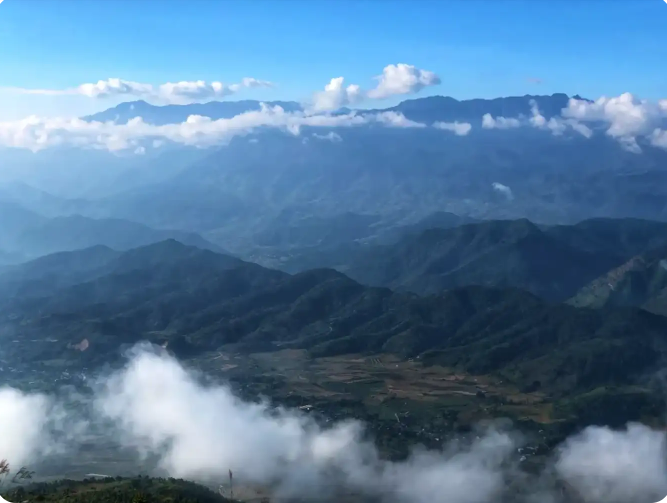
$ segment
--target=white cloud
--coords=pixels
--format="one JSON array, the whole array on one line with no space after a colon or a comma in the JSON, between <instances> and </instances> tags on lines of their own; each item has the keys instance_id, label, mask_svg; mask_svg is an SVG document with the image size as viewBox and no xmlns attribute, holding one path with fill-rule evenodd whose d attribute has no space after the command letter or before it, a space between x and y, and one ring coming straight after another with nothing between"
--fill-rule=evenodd
<instances>
[{"instance_id":1,"label":"white cloud","mask_svg":"<svg viewBox=\"0 0 667 503\"><path fill-rule=\"evenodd\" d=\"M529 121L532 126L541 129L545 129L551 131L553 135L558 136L562 135L566 129L566 125L561 118L553 117L548 120L542 115L535 100L530 100L531 114Z\"/></svg>"},{"instance_id":2,"label":"white cloud","mask_svg":"<svg viewBox=\"0 0 667 503\"><path fill-rule=\"evenodd\" d=\"M655 129L650 136L650 141L652 145L660 148L667 149L667 130L659 129Z\"/></svg>"},{"instance_id":3,"label":"white cloud","mask_svg":"<svg viewBox=\"0 0 667 503\"><path fill-rule=\"evenodd\" d=\"M143 350L136 352L126 368L107 379L96 394L95 409L101 418L111 421L115 428L108 429L108 435L119 439L121 444L144 455L158 456L161 468L171 476L201 481L220 481L230 468L236 478L246 483L272 486L276 491L275 497L307 497L338 490L357 492L373 498L401 502L428 503L441 499L454 503L477 503L490 500L504 487L503 465L517 448L513 436L494 430L483 432L469 443L451 444L442 450L418 452L402 463L382 460L374 445L363 438L363 425L356 421L341 421L324 428L299 411L274 410L266 403L242 402L226 386L203 385L195 374L188 372L175 359Z\"/></svg>"},{"instance_id":4,"label":"white cloud","mask_svg":"<svg viewBox=\"0 0 667 503\"><path fill-rule=\"evenodd\" d=\"M91 98L126 97L145 99L168 103L183 103L224 97L235 93L244 88L273 87L271 82L250 78L244 78L241 82L227 86L221 82L207 82L202 80L192 81L169 82L155 86L151 84L141 83L115 78L110 78L96 83L86 83L73 88L61 90L39 89L8 88L12 91L26 94L49 95L53 96L64 95L79 95Z\"/></svg>"},{"instance_id":5,"label":"white cloud","mask_svg":"<svg viewBox=\"0 0 667 503\"><path fill-rule=\"evenodd\" d=\"M2 387L0 391L0 441L0 460L6 459L18 469L36 454L43 442L43 432L50 403L47 397L38 394L28 395L12 388Z\"/></svg>"},{"instance_id":6,"label":"white cloud","mask_svg":"<svg viewBox=\"0 0 667 503\"><path fill-rule=\"evenodd\" d=\"M330 83L326 85L324 91L315 93L313 101L313 111L330 111L337 110L343 107L355 104L362 99L363 95L359 86L352 84L344 87L344 77L331 78Z\"/></svg>"},{"instance_id":7,"label":"white cloud","mask_svg":"<svg viewBox=\"0 0 667 503\"><path fill-rule=\"evenodd\" d=\"M350 127L375 123L390 127L425 127L425 125L408 120L402 114L394 112L361 115L354 113L337 115L319 114L309 114L302 112L285 112L280 106L270 107L262 104L261 109L240 114L229 119L213 120L207 117L191 115L185 122L158 126L145 123L140 117L132 119L125 124L90 122L79 119L53 119L32 117L19 121L0 123L0 145L28 149L36 151L51 147L65 145L119 151L129 149L136 150L142 141L168 141L180 144L201 147L223 144L233 137L246 134L259 127L270 127L284 130L298 136L302 127Z\"/></svg>"},{"instance_id":8,"label":"white cloud","mask_svg":"<svg viewBox=\"0 0 667 503\"><path fill-rule=\"evenodd\" d=\"M433 72L416 68L415 66L402 63L387 65L383 70L382 75L378 76L379 83L376 87L368 92L368 97L374 99L381 99L396 95L402 95L415 93L426 87L441 84L440 78Z\"/></svg>"},{"instance_id":9,"label":"white cloud","mask_svg":"<svg viewBox=\"0 0 667 503\"><path fill-rule=\"evenodd\" d=\"M342 140L341 136L338 134L334 132L330 132L326 134L322 134L314 133L312 136L317 139L330 141L335 143L336 142L341 142Z\"/></svg>"},{"instance_id":10,"label":"white cloud","mask_svg":"<svg viewBox=\"0 0 667 503\"><path fill-rule=\"evenodd\" d=\"M570 99L567 106L563 111L561 115L586 122L595 121L607 122L610 126L606 133L616 138L642 135L664 116L667 111L663 106L662 102L656 103L638 99L630 93L625 93L612 98L602 97L594 102L574 99Z\"/></svg>"},{"instance_id":11,"label":"white cloud","mask_svg":"<svg viewBox=\"0 0 667 503\"><path fill-rule=\"evenodd\" d=\"M152 85L128 81L116 78L111 78L104 81L101 80L96 83L89 83L83 84L72 90L72 94L80 94L87 97L94 98L103 98L111 96L123 96L127 95L141 97L150 96L154 91Z\"/></svg>"},{"instance_id":12,"label":"white cloud","mask_svg":"<svg viewBox=\"0 0 667 503\"><path fill-rule=\"evenodd\" d=\"M416 122L408 119L401 113L393 111L388 111L366 116L374 118L374 120L382 124L393 127L406 128L423 128L427 126L425 124Z\"/></svg>"},{"instance_id":13,"label":"white cloud","mask_svg":"<svg viewBox=\"0 0 667 503\"><path fill-rule=\"evenodd\" d=\"M580 434L567 440L561 447L556 466L557 471L582 495L585 501L601 501L607 503L624 503L628 501L654 501L656 497L662 499L667 492L667 464L665 456L666 441L664 432L652 430L648 427L640 424L630 424L625 430L615 431L601 427L589 427Z\"/></svg>"},{"instance_id":14,"label":"white cloud","mask_svg":"<svg viewBox=\"0 0 667 503\"><path fill-rule=\"evenodd\" d=\"M513 118L508 118L500 116L494 118L488 113L483 116L482 121L482 127L485 129L508 129L520 127L521 123L519 119Z\"/></svg>"},{"instance_id":15,"label":"white cloud","mask_svg":"<svg viewBox=\"0 0 667 503\"><path fill-rule=\"evenodd\" d=\"M516 463L520 436L499 428L476 429L473 435L461 436L435 450L417 449L404 461L383 460L374 444L364 437L364 426L358 421L334 421L323 427L301 411L272 407L268 402L244 402L225 385L215 384L183 366L159 348L141 344L130 351L127 366L92 383L93 396L75 407L57 407L58 400L41 395L27 395L10 388L0 388L0 451L14 466L43 460L45 445L52 445L51 432L55 423L57 433L91 447L99 440L108 446L109 440L156 462L166 475L217 484L232 470L239 483L272 488L272 499L311 499L315 496L334 497L351 492L363 499L401 503L431 503L438 500L453 503L475 503L510 500L562 502L561 481L583 501L613 503L632 501L656 501L667 493L666 433L634 423L619 431L593 426L563 442L541 473L524 472ZM82 430L79 414L87 413L90 429ZM56 452L71 457L73 451L61 450ZM551 491L549 481L559 483Z\"/></svg>"},{"instance_id":16,"label":"white cloud","mask_svg":"<svg viewBox=\"0 0 667 503\"><path fill-rule=\"evenodd\" d=\"M656 146L661 146L660 142L656 145L652 136L656 128L660 127L667 116L667 100L661 100L656 103L639 99L630 93L625 93L615 97L602 97L592 103L584 100L570 99L567 106L562 112L562 116L585 122L597 122L606 123L608 127L606 133L617 140L628 150L639 154L642 150L637 143L637 137L648 137L652 144Z\"/></svg>"},{"instance_id":17,"label":"white cloud","mask_svg":"<svg viewBox=\"0 0 667 503\"><path fill-rule=\"evenodd\" d=\"M531 114L526 121L525 117L518 118L494 117L487 113L482 118L482 127L485 129L508 129L517 128L525 125L551 132L554 136L560 136L569 128L587 138L591 137L593 133L591 129L585 125L572 118L552 117L547 120L541 113L535 100L531 100L530 104L531 110Z\"/></svg>"},{"instance_id":18,"label":"white cloud","mask_svg":"<svg viewBox=\"0 0 667 503\"><path fill-rule=\"evenodd\" d=\"M231 84L229 88L232 92L236 92L243 88L258 88L262 87L269 88L275 87L275 84L272 82L264 80L259 80L251 77L247 77L242 79L241 83Z\"/></svg>"},{"instance_id":19,"label":"white cloud","mask_svg":"<svg viewBox=\"0 0 667 503\"><path fill-rule=\"evenodd\" d=\"M639 145L636 137L628 136L617 137L617 140L624 149L632 153L639 154L643 152L642 148Z\"/></svg>"},{"instance_id":20,"label":"white cloud","mask_svg":"<svg viewBox=\"0 0 667 503\"><path fill-rule=\"evenodd\" d=\"M20 469L24 464L51 456L64 454L75 442L83 442L87 441L86 431L88 424L83 418L68 416L68 411L54 398L41 393L25 393L16 389L4 386L0 390L0 460L7 459L13 471ZM72 395L72 403L79 398Z\"/></svg>"},{"instance_id":21,"label":"white cloud","mask_svg":"<svg viewBox=\"0 0 667 503\"><path fill-rule=\"evenodd\" d=\"M472 125L466 122L462 123L457 121L452 123L442 122L435 122L432 126L438 129L454 132L458 136L466 136L472 129Z\"/></svg>"},{"instance_id":22,"label":"white cloud","mask_svg":"<svg viewBox=\"0 0 667 503\"><path fill-rule=\"evenodd\" d=\"M592 136L594 132L587 126L574 120L566 120L567 124L571 126L573 130L577 132L589 140Z\"/></svg>"},{"instance_id":23,"label":"white cloud","mask_svg":"<svg viewBox=\"0 0 667 503\"><path fill-rule=\"evenodd\" d=\"M493 189L506 197L510 201L514 199L514 196L512 191L510 187L501 183L495 181L492 185Z\"/></svg>"}]
</instances>

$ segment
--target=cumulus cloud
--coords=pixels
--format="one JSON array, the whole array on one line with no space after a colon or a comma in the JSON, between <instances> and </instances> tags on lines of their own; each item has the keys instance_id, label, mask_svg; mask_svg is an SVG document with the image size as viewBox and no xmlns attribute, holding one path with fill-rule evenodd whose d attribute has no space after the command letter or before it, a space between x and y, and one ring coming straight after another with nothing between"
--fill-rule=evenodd
<instances>
[{"instance_id":1,"label":"cumulus cloud","mask_svg":"<svg viewBox=\"0 0 667 503\"><path fill-rule=\"evenodd\" d=\"M388 65L384 68L382 74L375 78L379 81L376 87L368 92L368 97L374 99L381 99L396 95L404 95L418 92L428 86L437 85L441 83L441 79L433 72L416 68L415 66L402 63Z\"/></svg>"},{"instance_id":2,"label":"cumulus cloud","mask_svg":"<svg viewBox=\"0 0 667 503\"><path fill-rule=\"evenodd\" d=\"M64 95L79 95L91 98L124 97L146 99L169 103L183 103L224 97L235 93L244 88L273 87L273 83L253 78L245 78L239 83L228 85L218 81L208 82L202 80L190 81L168 82L157 86L115 78L110 78L106 80L100 80L96 83L85 83L73 88L61 90L10 88L10 90L24 94L49 95L53 96Z\"/></svg>"},{"instance_id":3,"label":"cumulus cloud","mask_svg":"<svg viewBox=\"0 0 667 503\"><path fill-rule=\"evenodd\" d=\"M443 130L450 131L454 133L458 136L466 136L472 129L472 124L465 122L459 122L457 121L452 123L442 122L435 122L433 125L435 128Z\"/></svg>"},{"instance_id":4,"label":"cumulus cloud","mask_svg":"<svg viewBox=\"0 0 667 503\"><path fill-rule=\"evenodd\" d=\"M323 91L315 93L312 107L314 111L328 111L337 110L343 107L355 104L362 99L363 95L359 86L352 84L345 87L343 77L332 78Z\"/></svg>"},{"instance_id":5,"label":"cumulus cloud","mask_svg":"<svg viewBox=\"0 0 667 503\"><path fill-rule=\"evenodd\" d=\"M501 183L497 182L492 183L492 188L504 196L510 201L514 199L514 196L512 191L510 187Z\"/></svg>"},{"instance_id":6,"label":"cumulus cloud","mask_svg":"<svg viewBox=\"0 0 667 503\"><path fill-rule=\"evenodd\" d=\"M334 115L299 112L287 112L279 106L269 106L262 104L260 110L246 112L227 119L214 120L201 116L190 116L185 122L158 126L145 123L140 117L132 119L125 124L106 123L76 119L40 118L32 116L20 121L0 123L0 145L28 149L36 151L55 146L74 146L118 151L142 147L141 142L168 141L188 146L205 147L225 143L235 136L247 134L258 128L265 127L277 128L298 136L302 127L351 127L369 124L377 124L389 127L425 127L425 125L408 120L401 113L389 112L362 115L355 113Z\"/></svg>"},{"instance_id":7,"label":"cumulus cloud","mask_svg":"<svg viewBox=\"0 0 667 503\"><path fill-rule=\"evenodd\" d=\"M415 93L428 86L439 84L441 79L433 72L419 69L412 65L400 63L395 65L389 65L384 68L382 75L375 78L379 81L375 88L365 92L359 85L353 84L345 86L343 77L332 78L330 82L325 87L324 91L316 92L313 98L312 107L313 111L331 111L356 104L365 99L381 99L396 95L403 95Z\"/></svg>"},{"instance_id":8,"label":"cumulus cloud","mask_svg":"<svg viewBox=\"0 0 667 503\"><path fill-rule=\"evenodd\" d=\"M614 137L634 137L648 132L647 130L664 116L665 110L661 103L653 103L646 100L641 100L629 93L624 93L617 97L602 97L593 102L571 98L567 107L563 110L562 115L586 122L595 121L607 122L609 126L607 133Z\"/></svg>"},{"instance_id":9,"label":"cumulus cloud","mask_svg":"<svg viewBox=\"0 0 667 503\"><path fill-rule=\"evenodd\" d=\"M662 100L655 103L647 100L642 100L629 93L624 93L616 97L602 97L593 102L571 98L568 105L562 112L563 117L574 119L581 122L603 123L607 125L606 134L616 139L629 150L638 153L642 151L636 141L637 137L647 137L656 146L662 146L659 141L657 145L653 141L654 130L660 127L667 116L667 100Z\"/></svg>"},{"instance_id":10,"label":"cumulus cloud","mask_svg":"<svg viewBox=\"0 0 667 503\"><path fill-rule=\"evenodd\" d=\"M485 129L507 129L516 128L521 126L521 121L516 118L508 118L500 116L494 118L492 115L487 113L483 115L482 122L482 127Z\"/></svg>"}]
</instances>

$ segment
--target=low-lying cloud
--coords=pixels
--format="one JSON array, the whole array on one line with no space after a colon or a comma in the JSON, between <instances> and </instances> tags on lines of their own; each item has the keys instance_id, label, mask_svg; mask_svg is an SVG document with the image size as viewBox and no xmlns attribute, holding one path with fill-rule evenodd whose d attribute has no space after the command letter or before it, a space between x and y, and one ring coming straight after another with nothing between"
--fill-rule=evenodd
<instances>
[{"instance_id":1,"label":"low-lying cloud","mask_svg":"<svg viewBox=\"0 0 667 503\"><path fill-rule=\"evenodd\" d=\"M606 125L606 134L617 140L627 149L636 153L641 153L641 148L637 142L637 138L645 138L656 147L665 148L663 141L664 125L667 115L667 100L662 100L655 102L640 99L630 93L624 93L616 97L602 97L593 102L571 98L567 106L562 112L563 117L572 119L582 123L597 123Z\"/></svg>"},{"instance_id":2,"label":"low-lying cloud","mask_svg":"<svg viewBox=\"0 0 667 503\"><path fill-rule=\"evenodd\" d=\"M81 417L72 418L57 398L40 393L26 393L4 385L0 390L0 460L7 459L15 467L31 461L68 452L74 443L83 441L88 422ZM78 396L70 393L70 403L79 400Z\"/></svg>"},{"instance_id":3,"label":"low-lying cloud","mask_svg":"<svg viewBox=\"0 0 667 503\"><path fill-rule=\"evenodd\" d=\"M40 394L25 394L12 388L5 387L0 389L0 459L9 459L12 463L20 465L43 454L40 449L48 411L51 405L48 397Z\"/></svg>"},{"instance_id":4,"label":"low-lying cloud","mask_svg":"<svg viewBox=\"0 0 667 503\"><path fill-rule=\"evenodd\" d=\"M482 120L482 127L485 129L509 129L516 128L521 126L521 121L516 118L507 118L502 116L494 117L488 113L483 115Z\"/></svg>"},{"instance_id":5,"label":"low-lying cloud","mask_svg":"<svg viewBox=\"0 0 667 503\"><path fill-rule=\"evenodd\" d=\"M135 151L145 146L142 141L154 146L157 142L168 141L178 144L200 147L224 144L235 136L247 134L259 128L275 128L298 136L304 127L340 128L374 124L387 127L409 128L426 126L409 120L398 112L384 112L365 114L352 113L335 115L298 112L287 112L279 106L269 106L262 104L260 110L246 112L227 119L214 120L203 116L190 116L185 122L173 124L159 125L148 124L139 117L129 120L126 124L68 119L31 117L18 121L0 123L0 145L39 151L50 147L69 146L109 150L113 152L128 150Z\"/></svg>"},{"instance_id":6,"label":"low-lying cloud","mask_svg":"<svg viewBox=\"0 0 667 503\"><path fill-rule=\"evenodd\" d=\"M400 128L434 128L451 132L458 136L467 136L474 128L469 122L450 122L436 121L431 126L415 121L396 111L373 112L353 111L333 114L329 111L357 102L364 95L357 85L345 85L342 77L333 80L316 100L319 104L303 111L287 112L279 106L261 105L260 109L239 114L233 117L216 120L194 114L182 123L159 125L148 124L139 116L123 124L76 119L29 117L20 121L0 122L0 146L29 149L35 151L61 146L102 149L114 152L125 150L141 154L166 142L197 147L223 145L235 136L248 134L258 128L276 128L298 136L304 127L338 128L371 125ZM626 150L636 153L643 152L640 143L667 150L667 105L664 100L656 103L639 100L626 93L618 98L602 98L595 102L571 99L561 115L545 118L535 101L530 102L530 114L514 117L483 115L481 123L482 128L505 130L526 127L542 130L556 136L561 136L570 132L588 139L601 130L614 139ZM326 133L327 140L336 141L331 133ZM194 96L198 91L194 88L180 93L190 92ZM248 81L245 85L255 85Z\"/></svg>"},{"instance_id":7,"label":"low-lying cloud","mask_svg":"<svg viewBox=\"0 0 667 503\"><path fill-rule=\"evenodd\" d=\"M570 438L561 446L556 467L560 475L567 479L587 501L603 501L609 503L619 503L642 500L648 501L652 498L662 499L667 493L667 456L665 432L651 429L641 424L630 424L624 431L615 431L601 427L590 427L578 435Z\"/></svg>"},{"instance_id":8,"label":"low-lying cloud","mask_svg":"<svg viewBox=\"0 0 667 503\"><path fill-rule=\"evenodd\" d=\"M607 503L650 500L667 492L667 467L665 463L665 433L640 425L630 425L622 431L594 426L568 439L558 448L543 474L523 473L516 462L522 437L501 425L488 425L437 450L416 450L405 462L384 461L364 432L364 425L356 421L341 421L325 427L299 411L272 408L267 402L252 403L241 400L226 386L207 382L195 372L189 371L159 348L139 346L132 350L126 367L95 383L88 407L90 414L87 424L105 425L104 440L113 438L143 458L157 458L159 472L203 482L224 481L230 468L242 483L271 487L274 495L315 499L350 491L384 501L427 503L446 500L450 503L483 503L501 499L511 485L520 484L526 501L545 500L562 501L562 494L554 488L555 479L567 482L585 501ZM45 427L45 419L55 400L41 395L27 395L7 388L0 390L0 405L12 414L1 416L0 457L8 457L15 465L64 454L63 450L42 448L53 444L53 430ZM57 424L84 424L74 418ZM545 477L551 477L552 483L545 483Z\"/></svg>"},{"instance_id":9,"label":"low-lying cloud","mask_svg":"<svg viewBox=\"0 0 667 503\"><path fill-rule=\"evenodd\" d=\"M472 124L465 122L459 122L457 121L452 123L444 122L435 122L432 127L439 129L452 132L458 136L465 136L469 134L472 129Z\"/></svg>"},{"instance_id":10,"label":"low-lying cloud","mask_svg":"<svg viewBox=\"0 0 667 503\"><path fill-rule=\"evenodd\" d=\"M586 138L590 138L593 133L589 127L572 118L565 118L556 116L546 119L540 111L537 102L531 99L530 106L530 116L527 117L521 116L517 118L509 118L501 116L495 117L487 113L482 118L482 129L498 129L502 130L518 128L524 126L548 131L555 136L562 136L569 128Z\"/></svg>"},{"instance_id":11,"label":"low-lying cloud","mask_svg":"<svg viewBox=\"0 0 667 503\"><path fill-rule=\"evenodd\" d=\"M508 186L498 182L494 182L493 184L492 182L492 188L497 192L503 195L506 199L510 201L514 199L514 195L511 188Z\"/></svg>"}]
</instances>

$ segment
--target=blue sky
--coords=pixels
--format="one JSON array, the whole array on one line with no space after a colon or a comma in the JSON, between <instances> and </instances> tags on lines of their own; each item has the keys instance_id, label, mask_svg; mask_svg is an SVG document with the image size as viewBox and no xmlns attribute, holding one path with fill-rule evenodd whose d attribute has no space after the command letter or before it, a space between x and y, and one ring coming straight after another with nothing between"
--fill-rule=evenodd
<instances>
[{"instance_id":1,"label":"blue sky","mask_svg":"<svg viewBox=\"0 0 667 503\"><path fill-rule=\"evenodd\" d=\"M560 92L595 97L629 91L643 98L655 99L667 96L667 5L664 0L461 0L399 1L377 0L245 0L5 0L0 7L0 87L62 89L113 77L154 84L184 80L237 82L245 76L277 82L276 89L249 89L231 98L304 100L334 77L343 76L346 82L369 87L385 65L404 62L439 74L442 84L424 90L418 95L443 94L460 99ZM0 90L0 120L12 120L28 115L82 115L114 105L113 99L95 100L79 96L33 96ZM406 97L395 97L372 106L390 105ZM541 85L529 79L541 79Z\"/></svg>"}]
</instances>

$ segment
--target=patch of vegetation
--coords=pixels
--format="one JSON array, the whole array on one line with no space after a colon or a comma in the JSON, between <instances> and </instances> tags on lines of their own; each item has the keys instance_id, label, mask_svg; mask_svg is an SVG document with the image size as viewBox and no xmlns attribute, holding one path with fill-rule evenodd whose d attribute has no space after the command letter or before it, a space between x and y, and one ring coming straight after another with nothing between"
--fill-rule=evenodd
<instances>
[{"instance_id":1,"label":"patch of vegetation","mask_svg":"<svg viewBox=\"0 0 667 503\"><path fill-rule=\"evenodd\" d=\"M231 501L205 487L195 483L179 479L150 478L141 476L134 478L124 478L120 477L99 479L84 479L83 481L61 480L55 482L31 484L27 486L14 488L4 493L3 497L13 502L74 503L227 503Z\"/></svg>"}]
</instances>

